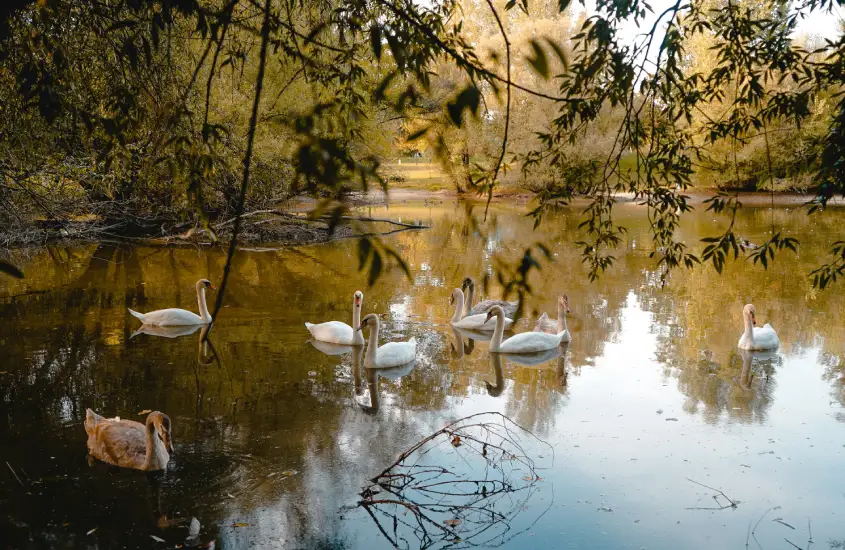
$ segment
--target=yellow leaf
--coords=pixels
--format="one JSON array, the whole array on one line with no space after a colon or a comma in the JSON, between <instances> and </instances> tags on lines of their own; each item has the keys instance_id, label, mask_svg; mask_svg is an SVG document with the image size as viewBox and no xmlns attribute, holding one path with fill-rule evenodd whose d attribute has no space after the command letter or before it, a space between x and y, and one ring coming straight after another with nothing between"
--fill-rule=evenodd
<instances>
[{"instance_id":1,"label":"yellow leaf","mask_svg":"<svg viewBox=\"0 0 845 550\"><path fill-rule=\"evenodd\" d=\"M237 523L233 523L233 527L246 527L250 525L248 523L238 522Z\"/></svg>"},{"instance_id":2,"label":"yellow leaf","mask_svg":"<svg viewBox=\"0 0 845 550\"><path fill-rule=\"evenodd\" d=\"M150 409L146 409L139 412L138 415L146 415L152 412Z\"/></svg>"}]
</instances>

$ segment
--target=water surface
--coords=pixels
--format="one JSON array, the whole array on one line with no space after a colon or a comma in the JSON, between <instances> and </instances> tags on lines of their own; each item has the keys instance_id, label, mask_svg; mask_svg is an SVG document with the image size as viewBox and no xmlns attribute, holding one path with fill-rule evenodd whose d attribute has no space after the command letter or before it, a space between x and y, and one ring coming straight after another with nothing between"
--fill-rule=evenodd
<instances>
[{"instance_id":1,"label":"water surface","mask_svg":"<svg viewBox=\"0 0 845 550\"><path fill-rule=\"evenodd\" d=\"M581 548L742 548L752 527L762 548L810 547L832 548L845 541L845 336L841 290L816 291L805 275L837 236L845 211L831 211L811 227L801 210L745 209L738 222L743 237L762 243L772 224L803 241L798 256L784 256L767 271L744 260L729 265L720 277L711 269L673 273L665 287L653 263L645 211L634 205L619 205L617 218L631 229L616 255L619 261L600 281L589 283L578 252L578 208L560 210L535 231L523 205L494 206L487 224L472 225L470 204L437 202L396 204L370 213L430 223L431 230L396 233L387 240L408 260L412 281L394 268L368 289L353 240L277 251L239 253L225 308L207 346L200 346L200 331L172 338L134 333L138 326L125 307L142 311L174 306L195 309L194 281L205 276L218 282L226 254L222 251L100 245L21 251L25 281L0 280L0 439L3 472L0 476L0 537L10 548L169 548L185 543L191 516L202 524L198 546L214 541L217 548L391 548L483 546ZM527 446L541 470L508 499L506 516L482 535L467 539L421 538L401 506L381 532L367 510L355 506L368 482L414 443L453 419L485 411L500 412L548 443ZM558 294L569 294L573 341L558 355L532 366L490 356L486 341L469 341L450 329L448 296L467 274L478 280L537 241L549 245L555 260L533 275L528 313L554 312ZM164 410L173 420L176 454L165 475L156 479L87 462L83 422L86 407L108 416L143 419L139 411ZM357 369L354 354L328 355L310 343L303 321L349 320L351 295L358 288L365 292L364 311L382 313L382 341L417 337L418 359L412 370L377 377ZM777 328L783 345L776 354L743 356L735 347L742 329L742 305L755 302L759 320ZM700 211L685 222L680 235L696 248L699 237L715 234L724 222ZM457 449L445 444L428 454L432 461L453 461ZM460 466L468 478L479 473L477 458ZM737 506L694 482L722 490Z\"/></svg>"}]
</instances>

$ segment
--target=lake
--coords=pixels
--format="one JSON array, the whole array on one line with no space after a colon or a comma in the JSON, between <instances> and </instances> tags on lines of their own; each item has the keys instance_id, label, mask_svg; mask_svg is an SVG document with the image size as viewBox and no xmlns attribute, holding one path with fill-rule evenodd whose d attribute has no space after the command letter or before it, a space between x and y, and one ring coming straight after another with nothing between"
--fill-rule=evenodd
<instances>
[{"instance_id":1,"label":"lake","mask_svg":"<svg viewBox=\"0 0 845 550\"><path fill-rule=\"evenodd\" d=\"M368 289L354 239L284 250L250 250L238 254L222 314L202 346L199 331L174 337L134 333L141 323L126 313L176 306L196 310L194 281L206 277L219 284L226 251L137 247L107 244L19 251L16 260L28 276L22 281L0 279L0 491L2 548L330 548L507 547L676 549L845 547L845 314L840 287L817 291L806 276L842 232L845 210L832 209L811 225L801 208L746 208L739 213L738 231L751 242L764 242L772 225L802 241L797 255L784 252L767 271L745 260L729 263L721 277L710 266L672 273L664 287L655 268L645 210L631 203L617 206L616 220L630 228L616 253L617 263L599 280L590 284L577 247L579 208L555 211L536 231L518 200L495 204L483 224L483 206L437 199L361 210L366 214L429 224L430 230L399 232L384 239L407 259L412 280L394 267ZM529 330L536 312L554 314L558 294L569 296L571 344L528 365L487 352L488 343L451 330L449 294L468 275L480 280L536 242L546 243L554 258L530 277L533 292L516 332ZM88 462L83 419L88 407L103 415L143 420L142 410L160 410L172 417L175 454L163 477ZM418 351L414 368L379 374L364 370L356 353L328 354L311 343L303 322L350 321L351 295L364 291L364 311L382 314L381 342L417 337ZM435 438L395 475L411 484L384 489L370 482L403 452L450 421L479 413L484 425ZM782 342L777 354L743 354L735 347L742 330L742 306L752 302L760 322L775 326ZM700 237L716 234L727 223L698 208L683 224L679 236L700 252ZM466 437L486 428L489 447ZM199 536L187 540L192 517L202 525Z\"/></svg>"}]
</instances>

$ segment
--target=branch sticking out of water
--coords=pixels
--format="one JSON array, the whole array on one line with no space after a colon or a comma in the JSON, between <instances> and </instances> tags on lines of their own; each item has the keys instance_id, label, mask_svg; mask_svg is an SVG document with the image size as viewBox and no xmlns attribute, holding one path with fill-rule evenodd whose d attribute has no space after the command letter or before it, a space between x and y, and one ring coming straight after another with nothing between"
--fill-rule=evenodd
<instances>
[{"instance_id":1,"label":"branch sticking out of water","mask_svg":"<svg viewBox=\"0 0 845 550\"><path fill-rule=\"evenodd\" d=\"M689 509L697 509L720 510L729 508L736 509L740 501L735 501L726 495L723 491L706 485L688 478L687 479L688 481L715 492L716 494L712 496L718 507L719 508L714 508L710 507L706 508L686 508ZM723 497L729 504L725 504L718 499L719 496Z\"/></svg>"},{"instance_id":2,"label":"branch sticking out of water","mask_svg":"<svg viewBox=\"0 0 845 550\"><path fill-rule=\"evenodd\" d=\"M8 461L6 461L6 464L14 476L17 481L19 482L22 487L26 487L22 481Z\"/></svg>"},{"instance_id":3,"label":"branch sticking out of water","mask_svg":"<svg viewBox=\"0 0 845 550\"><path fill-rule=\"evenodd\" d=\"M400 454L396 461L374 478L360 494L361 499L354 508L363 508L372 519L383 536L395 547L408 546L409 536L418 539L420 548L458 543L475 546L498 546L517 535L512 529L514 517L528 509L527 502L539 488L539 468L532 457L534 444L539 444L553 456L553 449L533 434L499 413L480 413L451 422ZM525 530L545 514L546 508Z\"/></svg>"}]
</instances>

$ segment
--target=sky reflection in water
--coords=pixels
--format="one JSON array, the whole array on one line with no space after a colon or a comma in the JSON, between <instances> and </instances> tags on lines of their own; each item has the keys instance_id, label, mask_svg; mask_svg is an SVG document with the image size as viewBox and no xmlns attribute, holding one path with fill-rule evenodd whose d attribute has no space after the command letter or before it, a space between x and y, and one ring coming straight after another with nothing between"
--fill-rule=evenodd
<instances>
[{"instance_id":1,"label":"sky reflection in water","mask_svg":"<svg viewBox=\"0 0 845 550\"><path fill-rule=\"evenodd\" d=\"M388 215L432 223L429 231L400 233L390 240L410 262L413 284L396 268L367 290L352 240L290 251L241 253L222 318L212 332L210 350L199 346L199 331L183 335L142 333L124 308L196 307L192 284L200 277L218 278L225 257L221 252L98 246L31 251L21 260L28 279L0 282L0 342L4 357L0 374L0 447L27 487L21 487L7 468L0 478L0 504L6 517L0 536L17 547L149 547L154 534L172 545L184 542L190 516L202 522L201 542L216 540L217 548L387 548L391 546L362 509L340 510L357 502L362 487L416 441L454 419L479 412L499 411L550 443L555 459L510 523L506 547L617 548L736 548L744 546L749 527L772 507L755 532L763 548L807 547L810 524L815 548L845 539L845 480L841 474L845 453L844 316L840 291L815 292L803 276L834 238L845 212L832 211L809 234L803 213L777 209L774 222L802 240L802 254L783 258L765 272L745 261L729 265L721 278L708 269L673 274L665 289L653 269L643 211L622 205L619 216L631 229L616 266L597 283L588 284L576 247L577 209L561 211L535 232L519 208L495 207L485 235L470 228L467 205L446 202L436 205L394 204ZM450 329L449 293L468 274L479 280L497 259L514 260L523 248L539 240L551 246L556 261L536 276L529 313L554 312L558 294L570 295L572 341L561 355L530 361L490 357L486 343ZM164 478L153 484L142 474L87 465L82 420L87 406L103 414L135 418L142 409L162 410L172 416L177 454ZM310 344L303 323L336 319L349 322L349 295L359 288L365 292L364 311L383 313L381 342L417 336L419 357L411 369L376 376L356 368L355 355ZM753 300L760 320L777 328L783 345L776 355L744 357L735 346L742 329L741 306ZM768 210L747 210L739 221L743 237L762 240L772 219ZM681 229L689 243L715 231L711 217L698 212ZM715 493L688 480L722 489L739 507L716 510Z\"/></svg>"}]
</instances>

